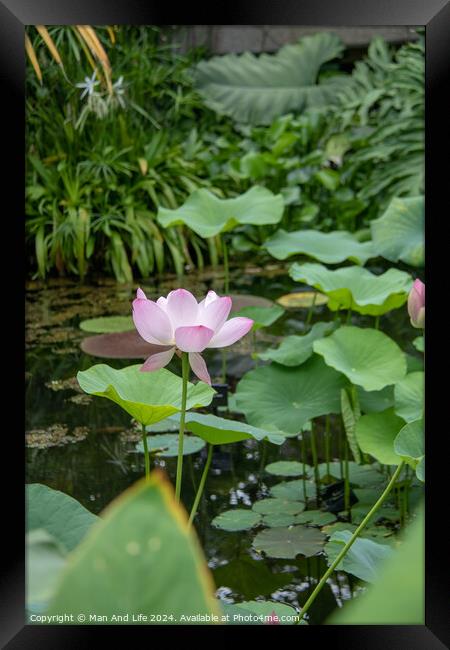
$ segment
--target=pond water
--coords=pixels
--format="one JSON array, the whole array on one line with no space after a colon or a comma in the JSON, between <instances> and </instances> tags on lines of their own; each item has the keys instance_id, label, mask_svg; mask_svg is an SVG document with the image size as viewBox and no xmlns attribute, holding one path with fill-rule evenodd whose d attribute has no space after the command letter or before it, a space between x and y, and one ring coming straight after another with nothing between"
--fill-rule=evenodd
<instances>
[{"instance_id":1,"label":"pond water","mask_svg":"<svg viewBox=\"0 0 450 650\"><path fill-rule=\"evenodd\" d=\"M42 483L73 496L94 513L99 513L113 499L144 474L144 456L133 451L141 433L133 427L129 415L107 400L88 396L81 392L75 378L77 372L97 363L107 363L119 369L139 359L101 359L83 352L79 345L88 334L79 328L80 321L97 316L128 315L137 285L125 286L102 278L89 286L62 280L49 281L46 285L31 281L27 288L26 414L27 456L26 478L29 483ZM301 608L326 568L324 556L286 560L263 558L250 548L254 532L226 532L213 527L210 522L218 514L234 506L248 507L256 500L267 496L271 486L281 480L264 471L265 464L277 460L300 460L300 442L298 438L290 438L280 447L264 442L249 441L215 448L211 470L195 525L218 589L217 596L228 603L260 598L276 600ZM255 340L249 335L229 350L227 361L228 381L232 392L239 377L254 365L250 352L273 346L285 335L303 332L308 309L290 309L272 326L258 331ZM305 288L290 279L284 265L270 265L263 269L249 266L235 270L231 277L232 293L255 295L273 300L285 294ZM357 580L347 573L336 572L310 611L309 624L321 624L336 607L363 589ZM174 276L140 283L148 296L154 298L182 285L199 297L211 288L223 294L223 279L218 272L206 271L179 280ZM382 317L380 326L411 355L411 363L420 356L411 344L417 333L410 327L405 308ZM182 494L186 507L190 509L206 455L206 449L185 457ZM209 350L205 355L212 379L219 380L222 366L221 351ZM152 465L161 465L175 483L176 458L152 460ZM336 316L324 306L314 308L313 322L332 319ZM373 318L353 315L352 323L373 326ZM322 421L318 418L319 456L323 459ZM176 358L168 368L180 374ZM331 454L337 459L338 450L335 444Z\"/></svg>"}]
</instances>

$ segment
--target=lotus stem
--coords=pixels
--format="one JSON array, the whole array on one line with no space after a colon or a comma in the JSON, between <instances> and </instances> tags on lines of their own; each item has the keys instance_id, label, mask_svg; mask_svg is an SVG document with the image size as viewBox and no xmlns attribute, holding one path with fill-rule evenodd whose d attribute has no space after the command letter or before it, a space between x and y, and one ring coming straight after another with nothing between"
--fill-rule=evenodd
<instances>
[{"instance_id":1,"label":"lotus stem","mask_svg":"<svg viewBox=\"0 0 450 650\"><path fill-rule=\"evenodd\" d=\"M325 453L326 459L327 475L330 475L330 416L328 415L326 416L325 441Z\"/></svg>"},{"instance_id":2,"label":"lotus stem","mask_svg":"<svg viewBox=\"0 0 450 650\"><path fill-rule=\"evenodd\" d=\"M201 479L195 498L190 515L188 525L189 529L191 527L201 499L212 459L213 445L209 443L208 448L208 453Z\"/></svg>"},{"instance_id":3,"label":"lotus stem","mask_svg":"<svg viewBox=\"0 0 450 650\"><path fill-rule=\"evenodd\" d=\"M356 529L349 540L324 574L309 598L303 607L295 624L299 624L302 619L319 594L327 580L345 556L362 531L386 499L400 474L404 464L403 460L398 466L391 479L384 491Z\"/></svg>"},{"instance_id":4,"label":"lotus stem","mask_svg":"<svg viewBox=\"0 0 450 650\"><path fill-rule=\"evenodd\" d=\"M316 442L316 439L313 422L311 419L311 430L310 434L311 442L311 448L314 467L314 473L316 488L316 498L318 502L320 499L320 480L318 466L318 458Z\"/></svg>"},{"instance_id":5,"label":"lotus stem","mask_svg":"<svg viewBox=\"0 0 450 650\"><path fill-rule=\"evenodd\" d=\"M313 311L315 306L317 293L315 291L314 294L312 302L309 307L305 324L308 329L312 318Z\"/></svg>"},{"instance_id":6,"label":"lotus stem","mask_svg":"<svg viewBox=\"0 0 450 650\"><path fill-rule=\"evenodd\" d=\"M307 500L306 487L306 477L305 479L306 471L306 447L304 433L302 430L301 435L301 455L303 470L303 476L302 480L303 492L305 504L306 504Z\"/></svg>"},{"instance_id":7,"label":"lotus stem","mask_svg":"<svg viewBox=\"0 0 450 650\"><path fill-rule=\"evenodd\" d=\"M177 464L176 485L175 493L176 501L180 502L181 487L183 463L183 451L184 435L186 410L187 392L187 386L189 374L189 364L188 353L182 352L181 358L182 366L182 396L181 411L179 431L178 456Z\"/></svg>"},{"instance_id":8,"label":"lotus stem","mask_svg":"<svg viewBox=\"0 0 450 650\"><path fill-rule=\"evenodd\" d=\"M378 314L375 318L375 329L378 330L379 330L380 317Z\"/></svg>"},{"instance_id":9,"label":"lotus stem","mask_svg":"<svg viewBox=\"0 0 450 650\"><path fill-rule=\"evenodd\" d=\"M148 447L147 436L146 428L144 424L142 424L142 437L144 450L145 470L145 475L147 480L149 480L150 476L150 460Z\"/></svg>"},{"instance_id":10,"label":"lotus stem","mask_svg":"<svg viewBox=\"0 0 450 650\"><path fill-rule=\"evenodd\" d=\"M349 470L349 448L348 441L344 442L345 447L344 470L344 507L347 512L348 517L351 522L350 501L350 493Z\"/></svg>"},{"instance_id":11,"label":"lotus stem","mask_svg":"<svg viewBox=\"0 0 450 650\"><path fill-rule=\"evenodd\" d=\"M228 296L229 288L229 269L228 250L227 243L225 237L222 237L223 258L224 272L224 293Z\"/></svg>"},{"instance_id":12,"label":"lotus stem","mask_svg":"<svg viewBox=\"0 0 450 650\"><path fill-rule=\"evenodd\" d=\"M352 323L351 322L352 311L349 307L348 311L347 309L346 324Z\"/></svg>"}]
</instances>

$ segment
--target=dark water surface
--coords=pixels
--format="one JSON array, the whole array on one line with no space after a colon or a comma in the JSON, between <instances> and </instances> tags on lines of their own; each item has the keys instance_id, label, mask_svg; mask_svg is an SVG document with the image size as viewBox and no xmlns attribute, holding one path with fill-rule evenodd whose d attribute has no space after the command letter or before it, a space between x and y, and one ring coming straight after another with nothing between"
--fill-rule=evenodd
<instances>
[{"instance_id":1,"label":"dark water surface","mask_svg":"<svg viewBox=\"0 0 450 650\"><path fill-rule=\"evenodd\" d=\"M27 403L27 483L42 483L71 495L94 513L99 513L113 499L144 474L144 457L133 450L140 435L125 412L108 400L84 395L77 386L76 373L98 363L107 363L119 369L140 360L102 359L83 353L79 345L87 333L80 330L79 322L87 318L110 315L129 315L137 285L125 286L104 279L88 287L62 280L55 280L45 284L30 282L27 291L27 350L26 355ZM300 441L292 437L281 447L252 440L215 448L212 466L196 520L196 528L218 588L217 595L226 602L237 602L264 597L301 607L326 568L326 562L322 556L292 560L263 559L250 548L255 531L234 533L218 530L209 523L218 514L234 506L248 507L256 500L268 495L269 487L283 479L264 473L264 466L274 460L300 460ZM307 309L288 310L273 326L257 332L256 343L248 336L230 349L228 360L229 382L233 390L238 378L255 364L250 356L255 344L258 351L273 346L284 336L304 332ZM232 275L232 293L256 295L271 299L305 288L289 279L284 266L274 265L263 269L246 267ZM322 591L310 613L309 623L322 623L334 609L361 589L357 579L339 571ZM212 288L223 294L222 278L211 271L200 275L194 274L181 280L168 276L157 284L144 281L140 285L153 299L181 285L189 289L199 298ZM417 334L409 325L406 309L399 309L381 318L381 328L388 333L410 354L418 357L411 343ZM202 452L185 457L182 494L186 507L190 510L207 451ZM205 355L213 381L220 376L222 359L219 351L210 350ZM166 470L174 484L176 459L160 459L156 461L152 458L152 465L158 464ZM334 319L334 314L325 307L315 307L313 321ZM352 316L352 323L373 326L373 318ZM176 359L170 364L170 369L180 374ZM324 453L319 438L319 454Z\"/></svg>"}]
</instances>

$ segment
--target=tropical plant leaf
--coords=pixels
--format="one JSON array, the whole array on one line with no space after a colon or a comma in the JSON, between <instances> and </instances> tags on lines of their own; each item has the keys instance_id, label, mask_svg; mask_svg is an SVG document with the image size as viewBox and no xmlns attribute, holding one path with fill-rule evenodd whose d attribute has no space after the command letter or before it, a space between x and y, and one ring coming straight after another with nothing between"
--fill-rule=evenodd
<instances>
[{"instance_id":1,"label":"tropical plant leaf","mask_svg":"<svg viewBox=\"0 0 450 650\"><path fill-rule=\"evenodd\" d=\"M232 532L235 531L249 530L260 523L261 518L260 514L251 510L240 509L229 510L223 512L212 520L212 525L223 530Z\"/></svg>"},{"instance_id":2,"label":"tropical plant leaf","mask_svg":"<svg viewBox=\"0 0 450 650\"><path fill-rule=\"evenodd\" d=\"M388 545L376 542L369 539L357 538L337 567L336 570L343 570L356 576L359 578L368 582L376 582L379 575L380 567L385 560L393 556L394 552ZM331 564L336 558L339 553L352 536L351 531L346 530L334 532L331 536L324 549L327 556L328 564Z\"/></svg>"},{"instance_id":3,"label":"tropical plant leaf","mask_svg":"<svg viewBox=\"0 0 450 650\"><path fill-rule=\"evenodd\" d=\"M265 529L256 535L252 544L254 549L259 552L263 551L268 557L281 558L289 558L294 559L298 555L302 555L308 557L315 555L322 550L326 537L324 534L314 528L301 525L287 527L282 527Z\"/></svg>"},{"instance_id":4,"label":"tropical plant leaf","mask_svg":"<svg viewBox=\"0 0 450 650\"><path fill-rule=\"evenodd\" d=\"M171 614L179 621L181 615L189 616L211 614L221 615L213 594L214 586L197 539L187 526L187 516L175 502L172 489L157 470L148 480L143 479L127 490L106 509L99 521L73 554L62 574L57 591L49 607L48 614L72 614L76 617L87 612L102 616L111 623L111 615ZM177 584L177 589L167 589L169 584ZM144 619L139 624L149 624Z\"/></svg>"},{"instance_id":5,"label":"tropical plant leaf","mask_svg":"<svg viewBox=\"0 0 450 650\"><path fill-rule=\"evenodd\" d=\"M412 422L421 418L423 414L424 406L424 371L408 373L405 378L396 384L394 388L395 408L395 412L407 422Z\"/></svg>"},{"instance_id":6,"label":"tropical plant leaf","mask_svg":"<svg viewBox=\"0 0 450 650\"><path fill-rule=\"evenodd\" d=\"M221 199L205 189L195 190L179 208L171 210L160 207L157 216L158 222L165 228L177 225L186 225L203 238L208 238L232 230L239 225L246 224L261 225L278 223L282 218L284 207L282 196L274 194L264 187L254 186L245 193L233 198Z\"/></svg>"},{"instance_id":7,"label":"tropical plant leaf","mask_svg":"<svg viewBox=\"0 0 450 650\"><path fill-rule=\"evenodd\" d=\"M277 349L269 349L264 352L258 354L258 357L264 360L271 361L290 367L302 365L313 353L313 342L322 338L333 331L336 327L335 323L331 322L319 322L314 324L310 331L306 334L302 336L292 335L285 338Z\"/></svg>"},{"instance_id":8,"label":"tropical plant leaf","mask_svg":"<svg viewBox=\"0 0 450 650\"><path fill-rule=\"evenodd\" d=\"M227 115L238 121L256 124L269 124L277 117L292 111L299 112L308 107L323 107L337 101L338 90L349 80L341 75L328 77L319 82L318 77L321 65L341 55L343 48L342 41L333 33L319 33L302 39L296 44L283 46L275 55L261 54L257 57L248 51L240 55L232 54L212 58L197 64L194 73L195 85L209 107L221 114Z\"/></svg>"},{"instance_id":9,"label":"tropical plant leaf","mask_svg":"<svg viewBox=\"0 0 450 650\"><path fill-rule=\"evenodd\" d=\"M372 220L370 225L372 234L373 247L377 254L382 256L391 261L396 262L401 261L416 267L424 267L425 231L425 207L424 196L417 197L393 198L383 215L378 219Z\"/></svg>"},{"instance_id":10,"label":"tropical plant leaf","mask_svg":"<svg viewBox=\"0 0 450 650\"><path fill-rule=\"evenodd\" d=\"M26 520L27 530L43 529L50 535L67 551L72 551L83 539L93 524L97 521L98 517L89 511L71 496L42 484L35 483L26 485L26 499L27 515Z\"/></svg>"},{"instance_id":11,"label":"tropical plant leaf","mask_svg":"<svg viewBox=\"0 0 450 650\"><path fill-rule=\"evenodd\" d=\"M394 406L394 385L390 385L378 391L366 391L360 386L356 386L357 395L360 408L363 413L376 412L383 411L390 407Z\"/></svg>"},{"instance_id":12,"label":"tropical plant leaf","mask_svg":"<svg viewBox=\"0 0 450 650\"><path fill-rule=\"evenodd\" d=\"M406 361L404 353L392 339L379 330L349 326L345 326L340 328L328 337L314 342L313 347L314 351L322 356L327 364L347 376L352 383L361 386L367 391L379 391L387 385L394 384L403 379L406 374Z\"/></svg>"},{"instance_id":13,"label":"tropical plant leaf","mask_svg":"<svg viewBox=\"0 0 450 650\"><path fill-rule=\"evenodd\" d=\"M363 265L371 257L375 257L371 242L359 242L351 233L343 231L335 231L326 233L314 230L303 230L287 232L281 228L271 237L265 241L264 246L271 255L277 259L282 260L293 255L304 255L318 260L327 264L336 264L348 260Z\"/></svg>"},{"instance_id":14,"label":"tropical plant leaf","mask_svg":"<svg viewBox=\"0 0 450 650\"><path fill-rule=\"evenodd\" d=\"M240 380L235 394L237 407L244 412L247 420L255 426L266 427L278 427L289 433L299 433L304 424L313 418L330 413L340 412L340 390L346 383L344 376L327 366L318 355L314 355L300 367L290 368L273 364L250 371Z\"/></svg>"},{"instance_id":15,"label":"tropical plant leaf","mask_svg":"<svg viewBox=\"0 0 450 650\"><path fill-rule=\"evenodd\" d=\"M359 266L344 267L336 270L330 270L321 265L309 263L302 264L294 263L290 268L289 273L293 280L310 284L329 297L328 306L332 311L343 309L350 309L362 314L381 315L404 304L407 300L409 292L412 286L412 279L407 273L392 268L378 276Z\"/></svg>"},{"instance_id":16,"label":"tropical plant leaf","mask_svg":"<svg viewBox=\"0 0 450 650\"><path fill-rule=\"evenodd\" d=\"M382 412L363 415L358 421L355 428L356 438L362 451L371 455L381 463L388 465L397 465L401 462L401 458L394 450L394 442L398 433L404 425L404 420L396 415L393 409L388 409Z\"/></svg>"},{"instance_id":17,"label":"tropical plant leaf","mask_svg":"<svg viewBox=\"0 0 450 650\"><path fill-rule=\"evenodd\" d=\"M89 394L105 397L115 402L140 423L146 425L155 423L177 412L181 411L182 379L164 368L153 372L140 372L140 364L117 370L105 364L97 364L85 371L78 372L77 379L83 391ZM212 400L215 391L203 381L196 384L188 383L186 409L197 408L208 405Z\"/></svg>"}]
</instances>

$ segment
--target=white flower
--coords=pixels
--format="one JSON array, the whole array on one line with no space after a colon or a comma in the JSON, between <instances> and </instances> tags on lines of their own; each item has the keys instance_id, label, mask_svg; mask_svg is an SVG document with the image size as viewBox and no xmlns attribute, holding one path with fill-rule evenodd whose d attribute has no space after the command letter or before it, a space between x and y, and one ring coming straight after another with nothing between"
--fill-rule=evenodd
<instances>
[{"instance_id":1,"label":"white flower","mask_svg":"<svg viewBox=\"0 0 450 650\"><path fill-rule=\"evenodd\" d=\"M76 87L83 89L80 99L82 99L87 95L92 96L95 91L95 86L99 84L99 80L95 80L96 74L95 69L91 78L86 76L83 82L76 84Z\"/></svg>"}]
</instances>

